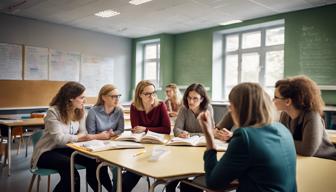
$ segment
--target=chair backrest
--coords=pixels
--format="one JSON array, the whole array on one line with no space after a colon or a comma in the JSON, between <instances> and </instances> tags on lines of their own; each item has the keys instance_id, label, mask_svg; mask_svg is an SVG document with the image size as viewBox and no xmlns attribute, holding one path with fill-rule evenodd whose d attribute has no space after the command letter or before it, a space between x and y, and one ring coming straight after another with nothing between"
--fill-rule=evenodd
<instances>
[{"instance_id":1,"label":"chair backrest","mask_svg":"<svg viewBox=\"0 0 336 192\"><path fill-rule=\"evenodd\" d=\"M43 130L37 130L39 131L35 131L31 137L32 139L33 146L35 147L35 146L38 141L42 136L43 132Z\"/></svg>"}]
</instances>

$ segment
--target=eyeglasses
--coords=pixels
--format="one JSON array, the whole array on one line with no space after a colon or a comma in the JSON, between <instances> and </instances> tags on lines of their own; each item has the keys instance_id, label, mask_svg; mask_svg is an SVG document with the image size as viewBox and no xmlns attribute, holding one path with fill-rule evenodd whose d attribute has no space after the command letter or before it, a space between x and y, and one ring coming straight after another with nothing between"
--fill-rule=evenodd
<instances>
[{"instance_id":1,"label":"eyeglasses","mask_svg":"<svg viewBox=\"0 0 336 192\"><path fill-rule=\"evenodd\" d=\"M191 97L187 96L187 100L191 101L191 100L195 102L197 102L202 98L196 97Z\"/></svg>"},{"instance_id":2,"label":"eyeglasses","mask_svg":"<svg viewBox=\"0 0 336 192\"><path fill-rule=\"evenodd\" d=\"M282 97L274 96L273 100L280 99L278 100L283 100L287 98Z\"/></svg>"},{"instance_id":3,"label":"eyeglasses","mask_svg":"<svg viewBox=\"0 0 336 192\"><path fill-rule=\"evenodd\" d=\"M147 92L141 93L145 96L148 97L152 96L156 96L156 91L152 92Z\"/></svg>"},{"instance_id":4,"label":"eyeglasses","mask_svg":"<svg viewBox=\"0 0 336 192\"><path fill-rule=\"evenodd\" d=\"M112 98L113 99L118 99L123 95L120 94L116 95L106 95Z\"/></svg>"}]
</instances>

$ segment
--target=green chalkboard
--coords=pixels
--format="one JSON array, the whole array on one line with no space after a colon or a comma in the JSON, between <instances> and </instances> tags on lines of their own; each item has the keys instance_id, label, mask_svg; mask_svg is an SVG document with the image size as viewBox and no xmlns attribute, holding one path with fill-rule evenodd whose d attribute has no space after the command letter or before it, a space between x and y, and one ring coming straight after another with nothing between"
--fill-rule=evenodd
<instances>
[{"instance_id":1,"label":"green chalkboard","mask_svg":"<svg viewBox=\"0 0 336 192\"><path fill-rule=\"evenodd\" d=\"M302 25L301 30L301 34L299 42L299 62L301 69L303 73L309 76L314 80L320 85L336 86L336 36L331 30L326 30L326 26L322 27L318 25Z\"/></svg>"}]
</instances>

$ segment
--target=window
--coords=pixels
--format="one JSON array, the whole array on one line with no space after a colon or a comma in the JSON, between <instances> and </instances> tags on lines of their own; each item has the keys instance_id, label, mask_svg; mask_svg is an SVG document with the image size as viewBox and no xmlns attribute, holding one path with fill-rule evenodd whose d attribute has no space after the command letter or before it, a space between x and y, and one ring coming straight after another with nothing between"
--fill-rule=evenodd
<instances>
[{"instance_id":1,"label":"window","mask_svg":"<svg viewBox=\"0 0 336 192\"><path fill-rule=\"evenodd\" d=\"M283 23L276 22L276 24L272 23L256 26L250 26L238 29L232 29L217 34L217 41L222 41L221 46L216 40L216 33L214 40L214 58L218 59L213 61L213 100L217 100L228 99L228 95L233 87L239 83L244 82L257 82L261 84L270 95L273 95L274 89L274 85L276 81L283 78L284 74L284 24ZM216 53L216 49L222 50L221 53ZM224 83L214 82L219 81Z\"/></svg>"},{"instance_id":2,"label":"window","mask_svg":"<svg viewBox=\"0 0 336 192\"><path fill-rule=\"evenodd\" d=\"M160 77L160 43L158 42L156 43L154 43L144 44L144 49L143 47L144 52L143 69L143 79L149 80L154 82L158 85L159 85Z\"/></svg>"}]
</instances>

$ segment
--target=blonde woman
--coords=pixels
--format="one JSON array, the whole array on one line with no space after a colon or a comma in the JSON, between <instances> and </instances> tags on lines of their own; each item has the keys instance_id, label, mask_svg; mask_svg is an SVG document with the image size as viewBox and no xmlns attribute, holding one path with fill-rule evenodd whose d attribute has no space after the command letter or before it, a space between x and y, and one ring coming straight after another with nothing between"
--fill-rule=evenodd
<instances>
[{"instance_id":1,"label":"blonde woman","mask_svg":"<svg viewBox=\"0 0 336 192\"><path fill-rule=\"evenodd\" d=\"M295 76L287 79L276 81L275 90L273 102L279 111L282 111L279 121L288 127L293 136L297 154L305 156L313 156L336 160L336 149L330 141L325 130L325 124L323 118L322 119L324 103L321 97L320 89L318 87L315 82L306 76Z\"/></svg>"},{"instance_id":2,"label":"blonde woman","mask_svg":"<svg viewBox=\"0 0 336 192\"><path fill-rule=\"evenodd\" d=\"M151 131L164 134L170 134L170 122L169 118L165 104L157 99L156 94L155 85L151 82L147 80L142 80L137 84L134 96L133 102L130 109L130 115L132 128L132 132L136 133L140 133L144 132ZM140 180L141 176L131 172L127 172L123 174L122 185L123 192L130 192Z\"/></svg>"},{"instance_id":3,"label":"blonde woman","mask_svg":"<svg viewBox=\"0 0 336 192\"><path fill-rule=\"evenodd\" d=\"M170 117L176 117L181 106L182 106L182 102L181 95L180 91L176 84L172 83L166 85L166 91L165 89L166 94L166 98L165 103L167 107L168 113Z\"/></svg>"},{"instance_id":4,"label":"blonde woman","mask_svg":"<svg viewBox=\"0 0 336 192\"><path fill-rule=\"evenodd\" d=\"M237 128L234 132L226 152L218 162L216 153L217 153L214 141L213 129L209 113L202 113L199 117L199 121L203 129L207 143L207 149L204 154L205 181L208 188L216 190L224 189L231 182L237 178L239 181L239 186L237 191L243 192L252 191L265 191L292 192L296 191L296 154L292 136L286 127L280 123L274 123L272 117L272 105L271 100L265 91L257 83L243 83L234 87L229 95L231 114L234 123Z\"/></svg>"},{"instance_id":5,"label":"blonde woman","mask_svg":"<svg viewBox=\"0 0 336 192\"><path fill-rule=\"evenodd\" d=\"M121 134L124 130L124 116L123 111L121 107L119 107L119 99L121 95L118 90L114 85L110 84L106 84L100 89L97 102L89 111L86 121L86 127L89 134L94 134L95 139L109 139L114 136Z\"/></svg>"}]
</instances>

